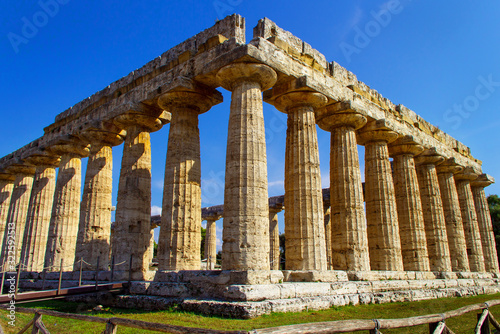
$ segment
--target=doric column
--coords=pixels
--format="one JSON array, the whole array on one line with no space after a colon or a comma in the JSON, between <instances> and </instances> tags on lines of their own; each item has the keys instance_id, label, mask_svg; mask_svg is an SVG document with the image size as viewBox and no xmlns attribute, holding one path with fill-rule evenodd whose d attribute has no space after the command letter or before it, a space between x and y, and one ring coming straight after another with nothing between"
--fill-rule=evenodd
<instances>
[{"instance_id":1,"label":"doric column","mask_svg":"<svg viewBox=\"0 0 500 334\"><path fill-rule=\"evenodd\" d=\"M398 216L404 269L407 271L428 271L430 270L423 214L419 187L415 165L414 156L423 152L424 148L416 143L412 136L405 136L398 139L389 146L389 152L391 157L393 157L393 174Z\"/></svg>"},{"instance_id":2,"label":"doric column","mask_svg":"<svg viewBox=\"0 0 500 334\"><path fill-rule=\"evenodd\" d=\"M270 252L269 256L270 264L270 270L279 270L280 264L280 249L279 234L278 213L283 210L283 205L278 204L269 207L269 230Z\"/></svg>"},{"instance_id":3,"label":"doric column","mask_svg":"<svg viewBox=\"0 0 500 334\"><path fill-rule=\"evenodd\" d=\"M441 194L442 202L446 225L452 270L458 272L466 272L470 271L466 242L460 207L457 191L455 183L454 174L461 172L463 168L457 164L454 158L449 158L444 162L436 166Z\"/></svg>"},{"instance_id":4,"label":"doric column","mask_svg":"<svg viewBox=\"0 0 500 334\"><path fill-rule=\"evenodd\" d=\"M269 222L267 168L267 163L262 98L262 91L268 89L276 82L277 76L273 69L263 64L247 63L235 63L224 67L217 73L217 79L221 86L232 92L232 96L229 120L226 162L224 204L222 270L269 270Z\"/></svg>"},{"instance_id":5,"label":"doric column","mask_svg":"<svg viewBox=\"0 0 500 334\"><path fill-rule=\"evenodd\" d=\"M3 241L5 237L5 232L7 229L7 217L11 199L14 186L15 177L13 174L7 173L2 170L0 173L0 254L1 256L3 245ZM0 261L0 267L3 263L3 261Z\"/></svg>"},{"instance_id":6,"label":"doric column","mask_svg":"<svg viewBox=\"0 0 500 334\"><path fill-rule=\"evenodd\" d=\"M25 161L30 164L36 166L36 170L31 194L28 212L21 257L26 268L22 269L27 271L42 272L44 265L46 248L48 237L48 231L50 223L55 189L56 172L55 168L60 164L60 157L39 152L26 158Z\"/></svg>"},{"instance_id":7,"label":"doric column","mask_svg":"<svg viewBox=\"0 0 500 334\"><path fill-rule=\"evenodd\" d=\"M60 267L61 259L63 260L65 266L73 265L75 260L75 252L80 214L81 190L81 158L87 156L89 152L88 145L81 143L79 139L67 137L62 141L52 145L51 144L49 149L51 153L61 156L61 160L58 171L55 190L47 243L45 258L45 267L49 267L47 271L58 271Z\"/></svg>"},{"instance_id":8,"label":"doric column","mask_svg":"<svg viewBox=\"0 0 500 334\"><path fill-rule=\"evenodd\" d=\"M455 175L456 186L460 205L467 247L467 251L469 262L471 272L485 272L485 266L481 239L473 196L471 189L470 182L476 179L477 175L472 168L468 167L461 172Z\"/></svg>"},{"instance_id":9,"label":"doric column","mask_svg":"<svg viewBox=\"0 0 500 334\"><path fill-rule=\"evenodd\" d=\"M112 197L112 146L117 146L123 142L126 133L109 122L98 121L87 125L80 135L83 139L90 143L90 154L88 159L80 211L80 218L75 255L75 261L83 259L82 268L86 270L95 270L98 261L100 270L108 270L109 263L110 245ZM80 269L80 264L75 262L75 270Z\"/></svg>"},{"instance_id":10,"label":"doric column","mask_svg":"<svg viewBox=\"0 0 500 334\"><path fill-rule=\"evenodd\" d=\"M482 174L470 183L475 205L482 245L485 267L486 272L499 273L499 267L495 241L489 208L484 188L494 183L494 178L486 174Z\"/></svg>"},{"instance_id":11,"label":"doric column","mask_svg":"<svg viewBox=\"0 0 500 334\"><path fill-rule=\"evenodd\" d=\"M341 270L370 271L370 261L367 231L367 226L364 208L364 200L357 144L356 130L366 125L366 118L351 108L348 103L339 102L320 109L316 113L316 119L319 126L324 130L331 132L330 162L330 199L331 207L330 211L331 223L331 259L332 269Z\"/></svg>"},{"instance_id":12,"label":"doric column","mask_svg":"<svg viewBox=\"0 0 500 334\"><path fill-rule=\"evenodd\" d=\"M200 252L201 234L201 179L200 140L198 124L198 115L208 111L213 105L222 102L222 95L217 91L188 90L177 88L159 97L158 103L161 108L170 112L172 116L170 126L165 171L162 213L162 222L159 239L158 252L159 270L200 270L201 261Z\"/></svg>"},{"instance_id":13,"label":"doric column","mask_svg":"<svg viewBox=\"0 0 500 334\"><path fill-rule=\"evenodd\" d=\"M327 267L328 271L333 269L332 256L332 245L331 238L332 234L331 223L331 210L329 202L328 204L324 204L324 219L325 239L326 247L327 263Z\"/></svg>"},{"instance_id":14,"label":"doric column","mask_svg":"<svg viewBox=\"0 0 500 334\"><path fill-rule=\"evenodd\" d=\"M8 224L13 224L15 235L15 250L14 255L16 264L19 262L20 258L29 203L35 171L34 167L25 165L19 159L19 162L6 168L6 171L15 176L14 185L10 202L6 223L6 231L8 231ZM4 237L1 259L6 259L8 252L7 234L5 232Z\"/></svg>"},{"instance_id":15,"label":"doric column","mask_svg":"<svg viewBox=\"0 0 500 334\"><path fill-rule=\"evenodd\" d=\"M286 270L327 270L326 251L324 232L324 219L318 144L314 110L326 104L327 98L319 93L303 91L287 92L277 97L274 102L277 109L288 114L286 142L285 167L285 222Z\"/></svg>"},{"instance_id":16,"label":"doric column","mask_svg":"<svg viewBox=\"0 0 500 334\"><path fill-rule=\"evenodd\" d=\"M215 268L217 254L216 249L216 221L222 217L215 215L211 215L204 218L207 222L206 226L205 245L205 257L207 261L207 270L214 270Z\"/></svg>"},{"instance_id":17,"label":"doric column","mask_svg":"<svg viewBox=\"0 0 500 334\"><path fill-rule=\"evenodd\" d=\"M387 144L397 139L398 134L390 130L385 123L384 119L370 122L360 130L358 140L365 148L365 174L366 208L371 269L376 270L402 271L403 267L398 219L394 186Z\"/></svg>"},{"instance_id":18,"label":"doric column","mask_svg":"<svg viewBox=\"0 0 500 334\"><path fill-rule=\"evenodd\" d=\"M448 272L452 271L445 220L438 179L436 169L436 164L443 162L444 158L436 153L435 149L430 149L416 157L418 179L423 210L428 252L429 256L431 271Z\"/></svg>"},{"instance_id":19,"label":"doric column","mask_svg":"<svg viewBox=\"0 0 500 334\"><path fill-rule=\"evenodd\" d=\"M132 280L146 280L153 254L151 247L151 239L153 235L151 228L151 156L150 133L158 130L169 121L169 117L158 110L140 104L129 108L127 112L115 118L115 123L126 130L126 136L124 144L118 189L117 203L115 217L114 234L112 242L112 252L115 263L126 263L117 272L118 277L128 275L129 260L132 255Z\"/></svg>"}]
</instances>

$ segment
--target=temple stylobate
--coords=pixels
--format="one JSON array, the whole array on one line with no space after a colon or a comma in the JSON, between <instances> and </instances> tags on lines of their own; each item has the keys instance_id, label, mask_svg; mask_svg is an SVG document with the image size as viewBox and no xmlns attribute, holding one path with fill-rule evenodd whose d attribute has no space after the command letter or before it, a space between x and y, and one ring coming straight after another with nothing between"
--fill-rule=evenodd
<instances>
[{"instance_id":1,"label":"temple stylobate","mask_svg":"<svg viewBox=\"0 0 500 334\"><path fill-rule=\"evenodd\" d=\"M259 21L253 32L253 40L245 42L245 19L233 14L56 116L40 138L0 159L0 199L1 265L19 265L33 277L42 272L71 271L82 267L84 272L98 269L105 280L130 278L134 282L131 293L176 298L216 298L228 301L258 301L335 295L333 284L351 282L350 290L360 300L366 293L361 282L397 281L409 289L427 291L431 279L434 297L465 286L475 293L487 293L498 288L499 269L492 227L484 188L495 181L482 170L481 162L472 156L469 148L429 123L407 107L393 104L336 62L328 62L320 52L266 18ZM226 159L224 202L220 207L202 210L199 116L223 101L221 90L231 91ZM283 197L269 199L263 103L269 103L287 115L286 143ZM158 253L158 270L151 270L153 251L151 220L151 155L167 154ZM330 131L330 189L326 192L322 190L317 131ZM151 151L150 133L170 127L167 152ZM111 229L112 168L120 168L115 220ZM216 234L215 222L223 217L221 270L216 270ZM281 259L277 213L284 210L285 258ZM208 221L204 250L207 271L201 270L201 220ZM112 146L123 146L122 166L112 166ZM357 145L365 146L365 171L361 171ZM82 183L82 159L89 159ZM315 290L301 282L317 283ZM379 291L390 293L389 285Z\"/></svg>"}]
</instances>

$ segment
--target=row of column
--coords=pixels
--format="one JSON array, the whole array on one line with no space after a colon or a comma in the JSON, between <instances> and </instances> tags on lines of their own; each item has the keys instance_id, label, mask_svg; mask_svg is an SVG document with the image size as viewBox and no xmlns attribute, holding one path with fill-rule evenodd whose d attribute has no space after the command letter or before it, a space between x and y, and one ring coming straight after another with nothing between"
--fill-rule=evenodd
<instances>
[{"instance_id":1,"label":"row of column","mask_svg":"<svg viewBox=\"0 0 500 334\"><path fill-rule=\"evenodd\" d=\"M399 137L383 120L367 122L366 118L345 103L329 103L324 95L302 89L285 89L289 82L271 91L271 103L288 115L285 162L285 231L287 255L286 270L325 270L329 267L342 270L498 271L493 235L483 189L490 181L465 170L431 150L426 151L410 137ZM60 260L70 265L80 258L94 260L99 256L101 269L108 269L110 244L115 263L132 263L133 279L145 279L152 256L150 220L151 192L151 153L149 134L171 121L165 170L163 206L158 255L160 270L200 269L201 170L198 116L223 100L219 92L191 82L188 86L180 84L160 96L156 105L137 104L108 122L89 126L76 137L66 138L47 147L46 151L25 157L25 163L14 165L0 177L1 194L10 192L0 204L0 214L16 226L16 257L35 272L47 267L57 270ZM216 77L221 86L232 92L228 132L225 181L222 270L267 270L279 266L279 244L268 242L276 239L277 227L268 206L267 169L262 92L276 84L277 74L269 66L253 63L235 63L220 69ZM330 186L331 194L330 224L326 224L322 197L316 124L331 133ZM114 235L110 242L111 200L111 147L125 141L119 182ZM358 143L365 146L366 216L357 148ZM81 158L88 155L89 159L81 202ZM2 258L6 258L9 241L5 233ZM394 173L391 169L389 156L394 158ZM59 173L55 181L55 169L58 165ZM216 253L210 246L206 254ZM171 119L162 110L170 111Z\"/></svg>"}]
</instances>

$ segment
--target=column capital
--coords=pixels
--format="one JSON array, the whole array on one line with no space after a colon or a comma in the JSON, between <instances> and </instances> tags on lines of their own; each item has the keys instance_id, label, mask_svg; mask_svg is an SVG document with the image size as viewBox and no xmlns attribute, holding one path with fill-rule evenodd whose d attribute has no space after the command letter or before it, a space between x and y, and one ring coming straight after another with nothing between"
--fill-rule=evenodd
<instances>
[{"instance_id":1,"label":"column capital","mask_svg":"<svg viewBox=\"0 0 500 334\"><path fill-rule=\"evenodd\" d=\"M449 173L456 174L462 171L463 167L458 164L455 158L449 158L437 166L436 167L437 173Z\"/></svg>"},{"instance_id":2,"label":"column capital","mask_svg":"<svg viewBox=\"0 0 500 334\"><path fill-rule=\"evenodd\" d=\"M185 108L191 109L200 114L207 112L213 106L223 102L223 98L221 93L214 89L195 84L192 89L179 85L173 88L159 97L157 102L160 107L172 113L173 112L180 108L184 109Z\"/></svg>"},{"instance_id":3,"label":"column capital","mask_svg":"<svg viewBox=\"0 0 500 334\"><path fill-rule=\"evenodd\" d=\"M367 123L367 119L353 107L350 101L344 102L343 101L327 105L325 107L315 110L315 116L318 126L325 131L331 131L335 128L342 127L342 126L351 127L355 130L362 128Z\"/></svg>"},{"instance_id":4,"label":"column capital","mask_svg":"<svg viewBox=\"0 0 500 334\"><path fill-rule=\"evenodd\" d=\"M284 206L283 203L276 203L273 205L269 204L269 213L272 214L276 214L284 210Z\"/></svg>"},{"instance_id":5,"label":"column capital","mask_svg":"<svg viewBox=\"0 0 500 334\"><path fill-rule=\"evenodd\" d=\"M257 63L234 63L221 68L216 75L217 82L224 88L230 91L232 91L239 85L244 82L255 82L259 84L262 92L272 87L277 82L277 74L272 68L266 65Z\"/></svg>"},{"instance_id":6,"label":"column capital","mask_svg":"<svg viewBox=\"0 0 500 334\"><path fill-rule=\"evenodd\" d=\"M383 142L390 143L396 140L399 136L399 134L393 131L388 122L384 119L378 119L380 120L369 121L364 127L360 129L357 136L358 138L358 142L361 146L371 142Z\"/></svg>"},{"instance_id":7,"label":"column capital","mask_svg":"<svg viewBox=\"0 0 500 334\"><path fill-rule=\"evenodd\" d=\"M12 174L16 175L21 174L30 175L34 175L35 173L35 167L29 165L19 158L17 158L12 164L5 167L5 171Z\"/></svg>"},{"instance_id":8,"label":"column capital","mask_svg":"<svg viewBox=\"0 0 500 334\"><path fill-rule=\"evenodd\" d=\"M445 160L445 158L437 152L436 148L429 148L431 149L427 149L422 153L416 157L415 156L415 161L417 166L426 165L437 165L441 163Z\"/></svg>"},{"instance_id":9,"label":"column capital","mask_svg":"<svg viewBox=\"0 0 500 334\"><path fill-rule=\"evenodd\" d=\"M159 116L145 114L139 111L131 110L123 114L116 116L112 121L118 126L125 129L135 126L141 127L143 129L148 132L155 132L161 129L163 125L169 123L171 118L171 114L165 111Z\"/></svg>"},{"instance_id":10,"label":"column capital","mask_svg":"<svg viewBox=\"0 0 500 334\"><path fill-rule=\"evenodd\" d=\"M80 158L87 157L89 153L89 145L85 142L84 142L79 138L75 136L71 135L65 135L55 139L48 144L46 149L48 152L50 154L62 156L63 155L70 155L75 156Z\"/></svg>"},{"instance_id":11,"label":"column capital","mask_svg":"<svg viewBox=\"0 0 500 334\"><path fill-rule=\"evenodd\" d=\"M476 180L471 181L471 187L478 187L483 188L495 183L495 179L491 176L487 174L480 174Z\"/></svg>"},{"instance_id":12,"label":"column capital","mask_svg":"<svg viewBox=\"0 0 500 334\"><path fill-rule=\"evenodd\" d=\"M418 155L424 151L424 147L416 142L414 137L410 135L406 135L397 139L388 146L390 156L392 157L405 154L413 155Z\"/></svg>"},{"instance_id":13,"label":"column capital","mask_svg":"<svg viewBox=\"0 0 500 334\"><path fill-rule=\"evenodd\" d=\"M95 120L97 121L92 121L81 126L80 129L79 137L91 144L91 150L95 145L110 146L117 146L121 144L124 140L126 135L126 131L118 127L111 121L103 121Z\"/></svg>"},{"instance_id":14,"label":"column capital","mask_svg":"<svg viewBox=\"0 0 500 334\"><path fill-rule=\"evenodd\" d=\"M30 152L24 157L23 155L23 160L28 164L36 167L40 167L42 166L55 168L59 166L60 160L60 156L51 154L46 151L39 150Z\"/></svg>"},{"instance_id":15,"label":"column capital","mask_svg":"<svg viewBox=\"0 0 500 334\"><path fill-rule=\"evenodd\" d=\"M207 222L210 221L214 221L214 222L222 218L222 215L216 214L210 214L205 216L204 217L203 215L202 220L206 220Z\"/></svg>"},{"instance_id":16,"label":"column capital","mask_svg":"<svg viewBox=\"0 0 500 334\"><path fill-rule=\"evenodd\" d=\"M7 172L3 169L0 169L0 180L5 181L14 181L15 179L15 175Z\"/></svg>"},{"instance_id":17,"label":"column capital","mask_svg":"<svg viewBox=\"0 0 500 334\"><path fill-rule=\"evenodd\" d=\"M472 181L477 179L478 178L478 174L476 173L472 167L465 167L461 172L456 174L455 176L455 180L460 181Z\"/></svg>"},{"instance_id":18,"label":"column capital","mask_svg":"<svg viewBox=\"0 0 500 334\"><path fill-rule=\"evenodd\" d=\"M280 111L284 113L289 113L294 109L302 106L311 107L315 110L325 105L328 101L327 97L321 93L310 91L292 91L279 96L274 100L274 106Z\"/></svg>"}]
</instances>

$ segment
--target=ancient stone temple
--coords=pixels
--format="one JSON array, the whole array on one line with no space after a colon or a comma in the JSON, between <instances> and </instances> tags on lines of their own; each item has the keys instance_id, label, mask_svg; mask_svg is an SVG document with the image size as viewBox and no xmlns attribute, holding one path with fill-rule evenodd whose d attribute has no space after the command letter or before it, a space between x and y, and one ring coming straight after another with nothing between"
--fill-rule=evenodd
<instances>
[{"instance_id":1,"label":"ancient stone temple","mask_svg":"<svg viewBox=\"0 0 500 334\"><path fill-rule=\"evenodd\" d=\"M253 39L246 42L245 19L234 14L176 46L140 68L56 116L40 138L0 159L0 202L1 262L7 269L21 264L23 287L39 289L42 276L47 287L63 265L65 280L76 280L82 266L84 281L97 277L103 281L131 279L130 293L105 300L118 306L157 307L178 303L185 309L246 318L263 313L326 308L335 305L412 300L500 291L498 260L484 188L494 182L466 147L404 106L394 104L335 62L328 62L320 52L266 18L259 21L253 32ZM200 125L197 117L222 102L221 90L231 91L223 205L201 209ZM284 196L268 198L267 158L263 106L264 101L287 115ZM151 218L151 155L166 155L162 216ZM331 132L330 189L322 190L317 131ZM151 151L150 133L169 127L168 152ZM223 219L222 261L216 264L215 221ZM278 212L284 211L286 259L280 259ZM150 268L153 254L152 228L160 225L157 271ZM123 146L121 166L112 166L112 146ZM204 263L201 258L201 221L207 220ZM120 168L118 189L112 190L112 168ZM365 147L365 171L360 170L358 144ZM114 190L118 193L113 226L111 195ZM82 159L88 159L86 172L81 170Z\"/></svg>"}]
</instances>

